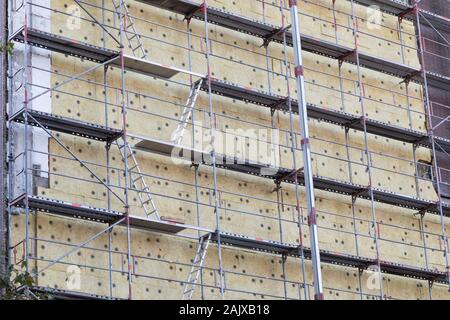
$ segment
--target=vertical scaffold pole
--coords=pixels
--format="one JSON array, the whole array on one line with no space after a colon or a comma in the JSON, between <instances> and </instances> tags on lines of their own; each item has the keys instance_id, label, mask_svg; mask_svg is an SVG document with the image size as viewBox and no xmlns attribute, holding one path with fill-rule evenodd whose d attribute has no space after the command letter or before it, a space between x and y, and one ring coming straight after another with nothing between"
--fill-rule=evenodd
<instances>
[{"instance_id":1,"label":"vertical scaffold pole","mask_svg":"<svg viewBox=\"0 0 450 320\"><path fill-rule=\"evenodd\" d=\"M306 103L305 94L305 85L303 67L302 50L299 23L297 0L289 0L290 9L291 13L292 35L294 47L295 69L295 74L297 85L298 102L299 106L300 123L302 138L302 151L304 163L304 169L305 189L307 201L308 217L308 222L310 230L311 253L312 259L312 266L314 278L315 299L320 301L324 299L323 290L321 269L320 252L318 238L318 232L316 214L311 154Z\"/></svg>"},{"instance_id":2,"label":"vertical scaffold pole","mask_svg":"<svg viewBox=\"0 0 450 320\"><path fill-rule=\"evenodd\" d=\"M200 205L199 186L199 181L198 177L199 173L199 164L194 161L192 164L194 169L195 191L196 201L195 199L196 211L196 218L197 226L201 227ZM187 18L186 21L188 53L188 57L189 71L192 72L193 70L192 55L192 39L191 22L191 18ZM194 105L191 117L191 126L192 137L191 141L192 145L192 149L195 150L197 146L196 145L196 139L195 134L196 128L195 123L196 119L195 117L196 109ZM203 276L203 270L199 273L200 285L200 290L201 300L205 300L205 292ZM190 90L192 90L194 84L192 75L190 75ZM201 233L199 230L197 234L199 239L201 238Z\"/></svg>"},{"instance_id":3,"label":"vertical scaffold pole","mask_svg":"<svg viewBox=\"0 0 450 320\"><path fill-rule=\"evenodd\" d=\"M8 248L9 244L8 237L8 219L6 184L7 179L6 154L6 120L6 115L7 97L8 91L7 87L8 63L8 54L7 49L0 53L0 133L1 137L0 154L0 197L1 195L0 204L0 274L4 274L7 269L8 261ZM0 43L6 43L8 38L8 23L7 0L0 4ZM0 296L3 292L3 289L0 289Z\"/></svg>"},{"instance_id":4,"label":"vertical scaffold pole","mask_svg":"<svg viewBox=\"0 0 450 320\"><path fill-rule=\"evenodd\" d=\"M28 29L31 23L31 16L32 4L27 2L24 8L25 21L24 36L24 74L23 78L24 92L24 138L23 167L25 195L25 264L26 272L30 272L29 259L29 235L30 225L29 221L30 215L29 203L28 198L30 189L29 186L30 181L28 175L29 158L30 156L28 148L29 148L29 140L28 135L30 134L28 126L29 125L28 118L28 110L30 106L29 100L31 92L31 88L29 84L31 80L31 71L29 67L31 64L31 50L28 41Z\"/></svg>"},{"instance_id":5,"label":"vertical scaffold pole","mask_svg":"<svg viewBox=\"0 0 450 320\"><path fill-rule=\"evenodd\" d=\"M124 40L124 35L126 31L126 18L124 10L124 0L120 0L120 32L120 42L121 76L122 109L122 120L123 133L122 137L124 142L124 173L125 187L124 194L126 222L127 244L127 261L128 271L127 269L128 277L128 299L132 300L132 272L131 241L131 236L129 208L129 189L128 185L129 177L128 156L127 125L127 105L125 83L125 68L124 55L125 51Z\"/></svg>"},{"instance_id":6,"label":"vertical scaffold pole","mask_svg":"<svg viewBox=\"0 0 450 320\"><path fill-rule=\"evenodd\" d=\"M297 213L298 220L299 242L299 250L301 265L301 273L303 280L304 299L306 300L308 296L307 293L307 287L305 265L305 260L303 240L303 213L300 204L300 190L298 180L298 172L296 150L298 149L296 135L294 128L294 119L292 107L292 101L290 83L289 84L291 70L288 58L288 54L286 36L286 27L285 2L282 0L280 2L280 10L282 22L281 25L283 31L283 46L285 69L285 75L287 95L287 102L289 113L289 123L291 143L291 151L292 155L295 185L296 204L295 209ZM280 219L280 242L283 242L282 233L282 227ZM277 190L281 189L281 184L277 186ZM284 259L283 262L283 271L285 267Z\"/></svg>"},{"instance_id":7,"label":"vertical scaffold pole","mask_svg":"<svg viewBox=\"0 0 450 320\"><path fill-rule=\"evenodd\" d=\"M363 88L364 86L362 78L359 49L359 41L358 43L359 32L357 20L358 18L355 13L355 7L354 0L351 0L351 11L353 36L355 49L353 53L356 59L358 90L359 88L359 100L361 108L361 112L362 116L361 120L363 127L365 152L367 164L367 171L369 183L368 187L368 191L370 198L372 217L372 223L374 243L375 244L377 271L381 301L385 298L384 294L383 281L381 270L380 237L374 197L372 178L373 177L372 170L372 164L367 127L367 118L365 108L364 92Z\"/></svg>"},{"instance_id":8,"label":"vertical scaffold pole","mask_svg":"<svg viewBox=\"0 0 450 320\"><path fill-rule=\"evenodd\" d=\"M446 235L446 227L443 212L441 187L440 182L441 181L437 157L435 136L430 103L427 74L425 61L424 46L421 27L418 3L420 1L414 1L414 10L416 17L417 25L418 45L422 76L424 83L424 105L427 113L428 127L428 134L432 143L432 165L434 170L434 174L436 182L436 190L438 197L437 209L440 216L440 220L444 253L447 281L450 292L450 268L448 255L449 251Z\"/></svg>"},{"instance_id":9,"label":"vertical scaffold pole","mask_svg":"<svg viewBox=\"0 0 450 320\"><path fill-rule=\"evenodd\" d=\"M222 264L221 241L221 237L219 213L219 209L217 189L217 175L216 152L216 143L215 138L216 124L215 115L213 111L212 92L211 82L212 70L211 72L210 53L211 47L209 41L208 5L207 0L205 0L201 8L204 14L205 36L206 46L207 74L208 93L209 111L211 135L211 162L213 169L214 202L214 209L216 224L217 241L218 251L219 275L219 284L222 301L224 298L223 269Z\"/></svg>"}]
</instances>

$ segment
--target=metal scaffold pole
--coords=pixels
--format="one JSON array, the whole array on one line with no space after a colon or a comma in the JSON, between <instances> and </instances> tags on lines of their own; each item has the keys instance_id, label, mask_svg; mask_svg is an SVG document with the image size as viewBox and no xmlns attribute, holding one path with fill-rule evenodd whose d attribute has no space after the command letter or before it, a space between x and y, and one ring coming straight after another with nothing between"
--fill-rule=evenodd
<instances>
[{"instance_id":1,"label":"metal scaffold pole","mask_svg":"<svg viewBox=\"0 0 450 320\"><path fill-rule=\"evenodd\" d=\"M26 3L24 14L25 23L24 40L24 49L23 53L24 57L24 73L23 77L24 91L24 106L23 110L24 116L24 130L23 128L24 140L23 165L24 183L24 192L26 196L25 205L25 268L26 272L30 272L29 257L30 252L29 247L29 240L30 224L29 220L30 216L30 211L28 199L29 189L29 179L28 175L29 157L29 143L28 112L30 105L29 97L31 93L30 89L31 73L30 67L31 63L31 56L30 54L31 50L28 43L28 31L31 21L31 9L32 11L31 3Z\"/></svg>"},{"instance_id":2,"label":"metal scaffold pole","mask_svg":"<svg viewBox=\"0 0 450 320\"><path fill-rule=\"evenodd\" d=\"M371 210L372 216L372 226L376 255L377 272L380 294L380 299L383 301L384 297L383 280L381 272L380 247L379 232L379 227L377 219L375 204L374 193L372 182L373 173L372 172L372 162L369 144L367 128L367 116L365 108L364 94L361 70L360 56L358 39L359 33L357 18L355 14L354 0L351 0L351 16L353 25L352 25L355 48L353 53L356 59L358 91L362 117L361 122L363 126L363 133L366 159L367 163L367 171L369 184L367 189L370 197ZM352 205L354 206L354 201Z\"/></svg>"},{"instance_id":3,"label":"metal scaffold pole","mask_svg":"<svg viewBox=\"0 0 450 320\"><path fill-rule=\"evenodd\" d=\"M205 30L206 51L207 73L208 95L211 137L211 141L210 145L211 149L210 153L211 157L211 163L213 171L214 202L214 211L216 223L218 253L219 273L219 284L222 301L224 298L223 269L222 262L220 221L219 216L219 209L217 189L217 176L216 153L216 140L215 142L216 119L213 110L212 92L211 79L212 73L210 60L211 48L209 41L208 5L207 1L205 0L202 6L203 14L204 12Z\"/></svg>"},{"instance_id":4,"label":"metal scaffold pole","mask_svg":"<svg viewBox=\"0 0 450 320\"><path fill-rule=\"evenodd\" d=\"M431 110L429 89L428 86L428 79L425 60L424 38L422 36L422 32L419 8L419 1L414 1L414 12L416 16L417 25L418 45L419 55L424 85L424 106L426 110L428 131L428 134L431 141L432 165L434 172L434 178L436 185L436 190L438 198L437 206L440 219L443 246L447 281L449 290L450 292L450 273L448 239L446 235L446 229L443 211L443 203L441 189L441 177L438 165L434 127Z\"/></svg>"},{"instance_id":5,"label":"metal scaffold pole","mask_svg":"<svg viewBox=\"0 0 450 320\"><path fill-rule=\"evenodd\" d=\"M129 170L128 161L129 157L128 152L134 152L128 148L127 133L127 105L125 83L125 66L124 57L125 53L124 38L127 29L126 22L126 18L124 10L124 0L120 0L121 3L120 8L120 26L119 30L120 34L120 39L121 79L122 109L122 125L123 135L122 137L124 145L123 151L124 157L123 156L124 164L124 181L125 179L124 193L126 230L127 238L127 263L128 271L127 269L128 285L128 299L132 300L132 267L131 244L130 210L129 199Z\"/></svg>"},{"instance_id":6,"label":"metal scaffold pole","mask_svg":"<svg viewBox=\"0 0 450 320\"><path fill-rule=\"evenodd\" d=\"M315 299L320 300L324 299L322 279L320 255L316 214L314 190L313 177L313 172L311 158L311 148L310 144L305 89L304 70L303 63L299 19L298 13L297 0L289 0L292 28L292 35L294 47L295 69L295 75L297 86L297 90L299 106L300 123L302 138L301 142L302 146L302 151L304 163L304 175L308 214L308 221L310 232L312 267L314 278Z\"/></svg>"},{"instance_id":7,"label":"metal scaffold pole","mask_svg":"<svg viewBox=\"0 0 450 320\"><path fill-rule=\"evenodd\" d=\"M1 197L0 202L0 275L2 275L7 269L9 263L8 254L8 248L9 244L8 237L8 227L9 221L7 205L7 188L6 190L7 176L6 154L7 146L6 134L7 96L8 98L7 81L8 63L7 58L8 54L7 49L0 53L0 133L1 137L0 146L0 193ZM3 1L0 5L0 43L7 43L8 35L8 1ZM2 290L0 290L0 294L2 294Z\"/></svg>"},{"instance_id":8,"label":"metal scaffold pole","mask_svg":"<svg viewBox=\"0 0 450 320\"><path fill-rule=\"evenodd\" d=\"M193 160L192 165L194 169L195 193L196 220L197 227L201 227L201 213L200 206L199 183L199 164L194 162ZM189 71L192 72L193 65L192 56L192 37L191 22L191 18L187 18L186 21L187 45L188 45L188 61ZM195 117L196 113L194 108L191 115L191 130L192 138L191 136L192 149L196 150L196 127L195 123L196 119ZM200 299L205 301L205 293L203 272L202 268L199 273L200 289ZM194 85L193 78L190 74L189 81L191 91ZM199 239L199 245L201 245L201 231L197 231L197 235Z\"/></svg>"},{"instance_id":9,"label":"metal scaffold pole","mask_svg":"<svg viewBox=\"0 0 450 320\"><path fill-rule=\"evenodd\" d=\"M15 164L13 155L14 151L14 146L13 142L14 138L14 128L10 121L9 117L7 117L8 136L7 139L7 173L9 177L13 175ZM14 185L12 179L7 179L7 199L8 203L7 210L7 221L10 221L12 216L13 208L9 203L14 196L14 191L13 193ZM12 256L11 251L12 242L11 229L11 225L9 222L6 228L6 242L8 245L6 254L7 258L8 264L11 264L11 260ZM12 61L13 53L12 51L8 57L8 76L12 75L14 70ZM8 101L12 101L13 97L13 81L9 81L8 86L8 93L7 97ZM12 17L13 15L12 4L11 0L8 1L7 16ZM9 18L8 27L7 38L10 32L14 26L12 18ZM7 107L6 105L8 115L13 113L13 104L9 103Z\"/></svg>"},{"instance_id":10,"label":"metal scaffold pole","mask_svg":"<svg viewBox=\"0 0 450 320\"><path fill-rule=\"evenodd\" d=\"M290 78L289 76L291 71L290 64L288 58L288 54L286 36L286 30L288 29L286 25L286 16L284 12L284 1L280 1L280 11L282 18L283 42L283 50L284 54L287 92L287 101L289 113L289 124L293 165L293 172L295 184L296 206L299 234L299 250L301 265L301 273L303 281L302 285L304 294L304 300L308 299L305 264L304 246L303 243L303 213L300 204L300 190L298 180L298 175L300 168L297 168L297 157L296 153L297 149L297 143L296 134L294 130L294 117L292 107L291 87L289 82ZM283 242L281 224L280 222L280 241ZM277 195L281 189L281 182L277 186ZM285 268L285 264L283 262L283 268Z\"/></svg>"}]
</instances>

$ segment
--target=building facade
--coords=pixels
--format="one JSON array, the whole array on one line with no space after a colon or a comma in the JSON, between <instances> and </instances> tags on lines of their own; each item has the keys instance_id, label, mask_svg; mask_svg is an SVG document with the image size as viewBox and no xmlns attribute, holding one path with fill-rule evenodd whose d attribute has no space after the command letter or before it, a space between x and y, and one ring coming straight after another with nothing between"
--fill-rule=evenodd
<instances>
[{"instance_id":1,"label":"building facade","mask_svg":"<svg viewBox=\"0 0 450 320\"><path fill-rule=\"evenodd\" d=\"M449 161L450 145L448 125L448 18L431 12L437 8L392 1L267 1L107 0L84 1L52 0L30 1L8 0L8 37L15 47L8 56L6 168L8 172L6 212L8 263L29 270L36 282L31 291L48 291L58 296L123 299L449 299ZM302 48L299 62L294 47ZM305 109L309 120L301 124ZM298 21L300 33L294 32Z\"/></svg>"}]
</instances>

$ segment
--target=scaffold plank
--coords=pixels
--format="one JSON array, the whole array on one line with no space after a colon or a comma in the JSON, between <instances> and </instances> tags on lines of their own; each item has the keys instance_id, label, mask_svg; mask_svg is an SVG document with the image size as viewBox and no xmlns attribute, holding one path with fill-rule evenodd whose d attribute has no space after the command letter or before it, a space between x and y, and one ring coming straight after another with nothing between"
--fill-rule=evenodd
<instances>
[{"instance_id":1,"label":"scaffold plank","mask_svg":"<svg viewBox=\"0 0 450 320\"><path fill-rule=\"evenodd\" d=\"M260 238L245 236L231 233L221 232L220 237L221 244L238 248L242 248L255 251L259 251L273 254L288 255L298 256L299 247L297 246L285 244L279 242L266 240ZM211 239L214 243L218 241L218 232L211 233Z\"/></svg>"},{"instance_id":2,"label":"scaffold plank","mask_svg":"<svg viewBox=\"0 0 450 320\"><path fill-rule=\"evenodd\" d=\"M36 196L26 195L22 195L10 203L11 206L23 208L28 204L30 209L66 217L97 222L110 224L126 217L123 213L116 212L84 205ZM141 217L129 215L130 225L132 228L169 234L175 234L185 230L187 226L180 224L171 222L151 220ZM127 225L123 221L120 225Z\"/></svg>"},{"instance_id":3,"label":"scaffold plank","mask_svg":"<svg viewBox=\"0 0 450 320\"><path fill-rule=\"evenodd\" d=\"M34 287L29 288L31 292L39 294L44 296L44 298L50 298L56 300L121 300L121 299L100 295L86 293L73 291L58 289L54 288L37 286L32 286Z\"/></svg>"},{"instance_id":4,"label":"scaffold plank","mask_svg":"<svg viewBox=\"0 0 450 320\"><path fill-rule=\"evenodd\" d=\"M280 43L283 43L283 35L278 27L222 10L208 6L208 22L236 31L248 34ZM423 84L424 80L419 69L389 60L376 57L366 53L359 52L360 58L360 65L370 69L402 78L410 77L410 79ZM349 47L310 36L301 34L301 44L303 50L336 59L340 59L355 64L355 56L348 53L354 52L354 48ZM183 15L196 18L202 20L204 16L201 5L187 0L137 0L137 1ZM450 87L450 78L445 76L427 72L428 80L429 85L448 90ZM292 33L286 30L286 41L288 46L293 46Z\"/></svg>"},{"instance_id":5,"label":"scaffold plank","mask_svg":"<svg viewBox=\"0 0 450 320\"><path fill-rule=\"evenodd\" d=\"M26 110L33 117L28 117L28 124L34 126L38 127L42 126L50 130L100 141L108 142L112 142L121 137L123 132L120 130L94 124L64 117L63 117L48 113L34 110ZM11 117L11 120L20 123L24 123L24 110L21 110Z\"/></svg>"},{"instance_id":6,"label":"scaffold plank","mask_svg":"<svg viewBox=\"0 0 450 320\"><path fill-rule=\"evenodd\" d=\"M85 44L76 42L52 34L39 31L32 29L28 29L28 41L33 45L55 51L61 53L79 57L99 62L105 62L120 53ZM269 94L262 91L257 91L250 88L245 88L226 82L221 81L217 79L211 79L213 93L235 99L269 107L276 107L281 108L284 104L286 110L285 97ZM414 143L431 148L431 142L427 135L413 130L398 127L373 120L367 118L367 132L410 143ZM164 78L171 77L179 73L187 73L200 78L202 75L185 71L180 69L132 57L125 57L126 66L129 70L143 74ZM354 116L335 110L322 108L314 105L308 104L308 115L313 118L327 121L344 126L350 123L353 129L362 130L363 126L358 123L358 118ZM450 152L450 142L445 139L440 139L440 145L444 148L446 152ZM18 32L12 38L19 42L23 37L23 29L22 32ZM293 113L298 113L298 101L292 100ZM207 81L203 81L202 90L207 90ZM350 121L343 123L346 117ZM74 44L78 43L72 47L66 44ZM121 61L118 59L115 65Z\"/></svg>"},{"instance_id":7,"label":"scaffold plank","mask_svg":"<svg viewBox=\"0 0 450 320\"><path fill-rule=\"evenodd\" d=\"M122 64L120 57L120 52L106 49L82 42L35 29L28 28L26 37L28 44L41 48L67 55L80 58L99 63L105 63L109 61L112 66L121 68ZM124 69L134 72L164 79L169 79L180 73L184 73L190 75L200 78L204 76L202 75L152 61L142 59L127 55L123 56ZM25 28L22 28L10 37L12 41L25 42Z\"/></svg>"},{"instance_id":8,"label":"scaffold plank","mask_svg":"<svg viewBox=\"0 0 450 320\"><path fill-rule=\"evenodd\" d=\"M91 45L72 39L67 38L50 33L31 28L26 28L27 35L26 39L28 44L37 47L67 55L76 57L100 63L103 63L116 57L118 57L118 52ZM25 41L25 27L23 27L10 37L10 41L23 42Z\"/></svg>"},{"instance_id":9,"label":"scaffold plank","mask_svg":"<svg viewBox=\"0 0 450 320\"><path fill-rule=\"evenodd\" d=\"M281 96L272 94L259 90L239 86L232 83L223 81L211 77L211 89L214 94L266 107L277 109L288 112L287 99ZM421 132L366 118L366 124L367 132L373 134L409 143L417 144L428 148L432 147L431 140L426 133ZM364 131L363 118L344 112L307 103L308 116L313 119L321 120L338 125L345 126L355 130ZM436 138L444 150L450 153L450 140L442 138ZM294 99L291 100L292 111L298 115L298 102ZM207 91L208 87L207 81L203 81L202 90Z\"/></svg>"},{"instance_id":10,"label":"scaffold plank","mask_svg":"<svg viewBox=\"0 0 450 320\"><path fill-rule=\"evenodd\" d=\"M258 176L288 183L295 183L295 180L290 169L272 167L268 165L240 159L219 154L216 154L216 165L220 168L237 172ZM209 153L199 150L195 150L185 147L177 146L172 143L141 136L132 136L140 141L136 143L135 148L147 152L181 159L198 164L211 165L211 159ZM375 201L387 204L435 214L439 212L437 203L427 200L404 195L376 188L372 188ZM314 184L316 189L347 195L353 195L363 199L370 199L369 187L315 175L314 178ZM450 206L443 203L443 214L450 217ZM299 185L304 185L304 178L301 171L297 175Z\"/></svg>"},{"instance_id":11,"label":"scaffold plank","mask_svg":"<svg viewBox=\"0 0 450 320\"><path fill-rule=\"evenodd\" d=\"M221 244L227 246L272 254L277 254L296 257L301 257L301 251L299 246L288 244L284 244L276 241L266 240L260 238L241 235L230 233L220 232L220 240ZM445 272L441 272L417 267L394 263L385 261L381 261L380 266L383 273L406 277L443 283L447 283ZM320 250L321 259L324 263L356 268L364 270L371 266L378 266L375 260L363 257L324 250ZM303 251L304 257L311 260L311 249L304 246ZM211 234L211 240L216 243L219 237L219 233L215 232Z\"/></svg>"}]
</instances>

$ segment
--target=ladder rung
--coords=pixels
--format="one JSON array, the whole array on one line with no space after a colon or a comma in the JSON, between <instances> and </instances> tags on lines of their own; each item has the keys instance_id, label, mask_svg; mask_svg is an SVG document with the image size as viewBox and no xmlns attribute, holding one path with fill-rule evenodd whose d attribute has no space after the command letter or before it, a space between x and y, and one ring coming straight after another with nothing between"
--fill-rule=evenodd
<instances>
[{"instance_id":1,"label":"ladder rung","mask_svg":"<svg viewBox=\"0 0 450 320\"><path fill-rule=\"evenodd\" d=\"M132 37L128 38L128 41L132 41L134 38L138 37L137 33L136 35L135 33Z\"/></svg>"},{"instance_id":2,"label":"ladder rung","mask_svg":"<svg viewBox=\"0 0 450 320\"><path fill-rule=\"evenodd\" d=\"M147 204L151 202L152 200L152 198L150 198L142 202L142 204Z\"/></svg>"},{"instance_id":3,"label":"ladder rung","mask_svg":"<svg viewBox=\"0 0 450 320\"><path fill-rule=\"evenodd\" d=\"M142 194L149 194L150 196L150 191L146 183L145 184L145 180L143 180L143 189L137 191Z\"/></svg>"},{"instance_id":4,"label":"ladder rung","mask_svg":"<svg viewBox=\"0 0 450 320\"><path fill-rule=\"evenodd\" d=\"M149 213L153 213L157 210L156 209L152 204L152 207L153 211ZM149 204L151 201L151 199L149 202L145 203L143 203L144 206Z\"/></svg>"},{"instance_id":5,"label":"ladder rung","mask_svg":"<svg viewBox=\"0 0 450 320\"><path fill-rule=\"evenodd\" d=\"M190 273L190 275L195 274L201 269L194 269L196 270L192 270Z\"/></svg>"},{"instance_id":6,"label":"ladder rung","mask_svg":"<svg viewBox=\"0 0 450 320\"><path fill-rule=\"evenodd\" d=\"M138 181L139 180L143 180L143 177L139 175L137 178L132 180L133 182L133 183Z\"/></svg>"},{"instance_id":7,"label":"ladder rung","mask_svg":"<svg viewBox=\"0 0 450 320\"><path fill-rule=\"evenodd\" d=\"M147 190L144 188L143 190L139 190L138 193L142 195L147 195L150 200L152 199L152 196L149 190Z\"/></svg>"}]
</instances>

